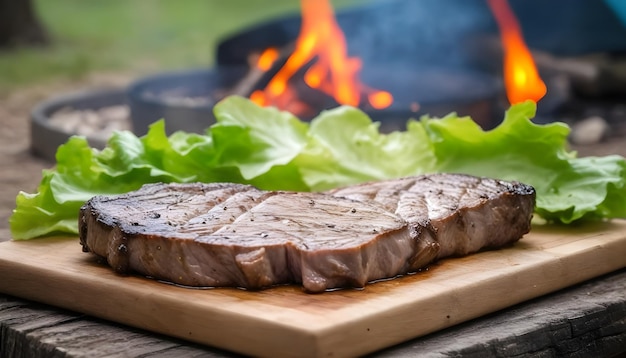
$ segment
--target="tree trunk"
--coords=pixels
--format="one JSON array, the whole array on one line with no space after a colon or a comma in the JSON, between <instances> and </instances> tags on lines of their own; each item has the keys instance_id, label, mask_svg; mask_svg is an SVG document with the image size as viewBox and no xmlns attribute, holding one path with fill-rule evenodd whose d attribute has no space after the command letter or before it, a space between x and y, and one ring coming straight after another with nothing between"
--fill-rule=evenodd
<instances>
[{"instance_id":1,"label":"tree trunk","mask_svg":"<svg viewBox=\"0 0 626 358\"><path fill-rule=\"evenodd\" d=\"M9 48L24 45L40 45L48 43L49 38L43 26L36 15L32 0L0 0L0 48Z\"/></svg>"}]
</instances>

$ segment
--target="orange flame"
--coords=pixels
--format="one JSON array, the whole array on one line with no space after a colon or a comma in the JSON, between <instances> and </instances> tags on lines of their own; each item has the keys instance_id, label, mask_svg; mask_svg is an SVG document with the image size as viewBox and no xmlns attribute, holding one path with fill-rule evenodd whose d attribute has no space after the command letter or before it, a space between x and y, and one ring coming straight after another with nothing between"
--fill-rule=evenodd
<instances>
[{"instance_id":1,"label":"orange flame","mask_svg":"<svg viewBox=\"0 0 626 358\"><path fill-rule=\"evenodd\" d=\"M488 3L494 15L500 29L504 52L504 82L508 99L511 104L514 104L530 100L537 102L545 95L547 90L545 84L540 77L532 56L523 39L521 28L513 12L509 6L507 0L488 0Z\"/></svg>"},{"instance_id":2,"label":"orange flame","mask_svg":"<svg viewBox=\"0 0 626 358\"><path fill-rule=\"evenodd\" d=\"M269 71L274 63L279 57L279 52L277 48L270 47L263 51L259 57L256 64L258 68L264 71Z\"/></svg>"},{"instance_id":3,"label":"orange flame","mask_svg":"<svg viewBox=\"0 0 626 358\"><path fill-rule=\"evenodd\" d=\"M393 101L392 95L388 92L369 89L362 85L358 77L362 64L360 58L348 57L345 36L336 21L333 10L328 0L301 0L302 22L300 32L295 44L295 49L283 66L270 81L264 90L255 91L249 98L260 105L274 105L282 109L297 95L289 89L289 81L300 69L312 63L304 75L304 81L310 87L323 92L333 97L337 103L354 106L359 106L363 95L373 108L381 109L390 106ZM268 70L276 58L272 58L269 67L265 67L265 63L258 62L259 69ZM264 59L265 51L258 60Z\"/></svg>"}]
</instances>

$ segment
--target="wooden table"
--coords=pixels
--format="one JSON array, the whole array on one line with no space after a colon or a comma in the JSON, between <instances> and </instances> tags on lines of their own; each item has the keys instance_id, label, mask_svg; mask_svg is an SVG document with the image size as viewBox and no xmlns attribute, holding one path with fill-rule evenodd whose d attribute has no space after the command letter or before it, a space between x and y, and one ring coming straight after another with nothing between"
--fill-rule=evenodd
<instances>
[{"instance_id":1,"label":"wooden table","mask_svg":"<svg viewBox=\"0 0 626 358\"><path fill-rule=\"evenodd\" d=\"M626 268L607 275L463 324L374 353L372 357L420 357L425 356L502 357L614 357L626 353ZM201 346L45 305L5 295L0 295L0 356L5 357L231 357L238 355L217 349Z\"/></svg>"}]
</instances>

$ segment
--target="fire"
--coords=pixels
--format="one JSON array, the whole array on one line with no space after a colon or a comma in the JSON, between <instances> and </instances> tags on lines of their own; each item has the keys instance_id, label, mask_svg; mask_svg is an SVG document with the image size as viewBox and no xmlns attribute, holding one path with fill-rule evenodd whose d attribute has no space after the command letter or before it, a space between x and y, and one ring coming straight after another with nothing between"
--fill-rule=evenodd
<instances>
[{"instance_id":1,"label":"fire","mask_svg":"<svg viewBox=\"0 0 626 358\"><path fill-rule=\"evenodd\" d=\"M310 87L325 93L334 98L337 103L358 107L364 97L373 108L382 109L391 105L393 101L392 95L385 91L374 90L366 87L361 83L358 76L362 66L361 59L353 57L348 57L345 37L335 18L333 10L328 0L301 0L302 23L299 35L296 41L294 50L285 63L269 82L265 89L256 91L249 98L260 105L273 105L284 109L290 106L290 102L297 100L297 95L289 87L289 80L302 69L309 66L304 75L304 82ZM257 64L259 68L265 71L269 70L277 58L276 53L268 49L262 53Z\"/></svg>"},{"instance_id":2,"label":"fire","mask_svg":"<svg viewBox=\"0 0 626 358\"><path fill-rule=\"evenodd\" d=\"M511 104L514 104L530 100L537 102L545 95L547 90L545 84L540 77L532 56L523 39L521 28L507 1L508 0L487 0L500 29L504 52L504 82L508 99Z\"/></svg>"},{"instance_id":3,"label":"fire","mask_svg":"<svg viewBox=\"0 0 626 358\"><path fill-rule=\"evenodd\" d=\"M259 57L256 64L258 68L264 71L269 71L274 63L279 57L279 52L277 48L270 47L265 50Z\"/></svg>"}]
</instances>

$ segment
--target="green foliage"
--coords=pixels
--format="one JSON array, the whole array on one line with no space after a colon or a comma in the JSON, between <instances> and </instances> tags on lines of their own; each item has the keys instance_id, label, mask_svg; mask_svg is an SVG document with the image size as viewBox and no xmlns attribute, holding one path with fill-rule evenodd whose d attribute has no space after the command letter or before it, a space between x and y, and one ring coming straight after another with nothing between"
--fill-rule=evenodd
<instances>
[{"instance_id":1,"label":"green foliage","mask_svg":"<svg viewBox=\"0 0 626 358\"><path fill-rule=\"evenodd\" d=\"M35 5L40 18L52 36L53 44L47 47L19 49L15 51L0 53L0 90L16 86L60 78L79 78L93 71L124 71L139 73L168 69L211 66L214 61L214 50L223 37L247 27L277 17L299 13L299 0L189 0L179 1L157 0L110 0L96 1L74 0L36 0ZM333 4L339 8L360 0L333 0Z\"/></svg>"}]
</instances>

